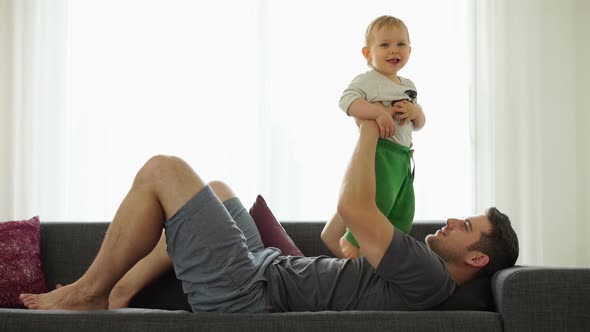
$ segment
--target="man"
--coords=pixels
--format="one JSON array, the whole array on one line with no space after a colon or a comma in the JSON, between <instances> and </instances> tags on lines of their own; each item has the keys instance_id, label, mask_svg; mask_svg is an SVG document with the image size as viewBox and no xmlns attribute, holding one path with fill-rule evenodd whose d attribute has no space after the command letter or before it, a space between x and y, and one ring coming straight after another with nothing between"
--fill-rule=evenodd
<instances>
[{"instance_id":1,"label":"man","mask_svg":"<svg viewBox=\"0 0 590 332\"><path fill-rule=\"evenodd\" d=\"M276 248L263 248L255 225L230 189L220 184L215 192L183 161L177 158L160 156L150 159L138 173L130 190L118 210L96 258L85 274L74 283L45 294L23 294L20 299L29 309L58 309L87 310L108 308L109 293L129 269L153 250L152 254L164 246L156 245L165 227L168 254L194 311L246 312L339 310L410 310L427 309L444 301L456 287L482 273L492 273L497 269L513 265L518 255L517 238L506 217L500 214L499 223L492 225L492 214L463 220L449 219L446 226L426 239L430 249L395 229L374 203L375 189L374 156L379 133L374 121L363 121L360 127L360 136L343 182L338 207L343 224L352 231L363 249L364 257L348 260L325 257L283 257ZM491 266L492 270L486 271L485 266Z\"/></svg>"}]
</instances>

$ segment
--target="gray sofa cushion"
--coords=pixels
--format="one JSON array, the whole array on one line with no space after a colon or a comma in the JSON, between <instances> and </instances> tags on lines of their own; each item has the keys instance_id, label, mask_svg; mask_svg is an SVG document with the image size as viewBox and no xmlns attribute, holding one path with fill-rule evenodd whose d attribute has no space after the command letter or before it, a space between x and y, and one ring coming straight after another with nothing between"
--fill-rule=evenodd
<instances>
[{"instance_id":1,"label":"gray sofa cushion","mask_svg":"<svg viewBox=\"0 0 590 332\"><path fill-rule=\"evenodd\" d=\"M130 332L167 331L212 331L219 332L230 331L241 332L256 331L332 331L336 332L359 331L426 331L431 332L466 331L489 332L502 330L501 318L497 313L465 311L451 313L431 311L401 312L376 311L318 312L250 314L191 313L184 311L150 310L144 309L121 309L109 311L80 312L62 311L33 311L8 309L2 312L2 320L0 320L0 331L37 331L60 332L74 331L93 332L123 331Z\"/></svg>"}]
</instances>

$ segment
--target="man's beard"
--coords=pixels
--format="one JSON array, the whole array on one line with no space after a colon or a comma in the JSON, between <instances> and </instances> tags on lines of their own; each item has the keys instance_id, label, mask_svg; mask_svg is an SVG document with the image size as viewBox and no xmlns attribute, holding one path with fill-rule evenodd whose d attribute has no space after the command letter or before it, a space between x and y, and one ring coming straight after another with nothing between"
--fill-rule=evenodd
<instances>
[{"instance_id":1,"label":"man's beard","mask_svg":"<svg viewBox=\"0 0 590 332\"><path fill-rule=\"evenodd\" d=\"M446 262L448 263L461 260L461 256L456 253L452 252L449 248L445 247L442 240L433 235L429 235L424 239L428 247L439 256Z\"/></svg>"}]
</instances>

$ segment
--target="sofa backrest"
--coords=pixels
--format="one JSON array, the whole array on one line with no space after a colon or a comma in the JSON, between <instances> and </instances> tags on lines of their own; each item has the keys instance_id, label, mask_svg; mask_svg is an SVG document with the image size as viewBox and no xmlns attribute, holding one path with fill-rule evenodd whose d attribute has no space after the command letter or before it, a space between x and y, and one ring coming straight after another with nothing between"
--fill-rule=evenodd
<instances>
[{"instance_id":1,"label":"sofa backrest","mask_svg":"<svg viewBox=\"0 0 590 332\"><path fill-rule=\"evenodd\" d=\"M41 246L42 264L48 288L53 289L57 283L66 284L70 283L78 279L87 269L95 257L99 249L109 224L106 222L41 222Z\"/></svg>"},{"instance_id":2,"label":"sofa backrest","mask_svg":"<svg viewBox=\"0 0 590 332\"><path fill-rule=\"evenodd\" d=\"M101 244L109 224L108 222L42 222L41 227L42 256L44 269L48 283L50 287L56 283L67 283L76 280L87 268L94 258ZM306 256L331 255L321 240L320 235L325 223L320 221L304 222L289 221L281 223L286 231ZM443 226L442 221L434 221L422 222L414 222L410 235L423 242L426 235L434 232Z\"/></svg>"},{"instance_id":3,"label":"sofa backrest","mask_svg":"<svg viewBox=\"0 0 590 332\"><path fill-rule=\"evenodd\" d=\"M53 289L57 283L68 284L78 279L87 269L94 259L99 249L109 224L108 222L41 222L41 246L42 262L48 288ZM181 284L176 279L172 271L162 277L135 298L131 305L135 307L190 310L182 291ZM282 223L283 227L303 253L307 256L330 255L328 250L320 239L320 234L326 222L315 221L311 222L301 222L291 221ZM426 235L434 232L443 226L442 222L415 222L410 233L415 238L423 241Z\"/></svg>"}]
</instances>

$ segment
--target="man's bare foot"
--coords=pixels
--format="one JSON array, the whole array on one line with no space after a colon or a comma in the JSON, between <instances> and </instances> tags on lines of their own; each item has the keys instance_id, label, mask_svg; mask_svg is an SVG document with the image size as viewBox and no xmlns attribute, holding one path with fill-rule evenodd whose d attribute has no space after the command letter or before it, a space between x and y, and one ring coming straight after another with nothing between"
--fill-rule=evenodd
<instances>
[{"instance_id":1,"label":"man's bare foot","mask_svg":"<svg viewBox=\"0 0 590 332\"><path fill-rule=\"evenodd\" d=\"M108 310L112 309L127 308L133 296L134 295L129 295L129 293L122 288L124 287L115 286L111 291L108 298ZM64 286L61 284L56 284L56 290Z\"/></svg>"},{"instance_id":2,"label":"man's bare foot","mask_svg":"<svg viewBox=\"0 0 590 332\"><path fill-rule=\"evenodd\" d=\"M348 259L357 258L360 254L360 249L351 243L350 243L344 236L340 238L339 242L341 249L341 250L345 258L350 258Z\"/></svg>"},{"instance_id":3,"label":"man's bare foot","mask_svg":"<svg viewBox=\"0 0 590 332\"><path fill-rule=\"evenodd\" d=\"M134 294L129 294L123 287L115 286L111 291L108 298L108 309L112 309L127 308Z\"/></svg>"},{"instance_id":4,"label":"man's bare foot","mask_svg":"<svg viewBox=\"0 0 590 332\"><path fill-rule=\"evenodd\" d=\"M56 289L48 293L40 294L21 294L19 297L24 306L30 309L53 310L96 310L107 309L108 302L106 296L98 296L90 293L74 284L63 286L59 285Z\"/></svg>"}]
</instances>

